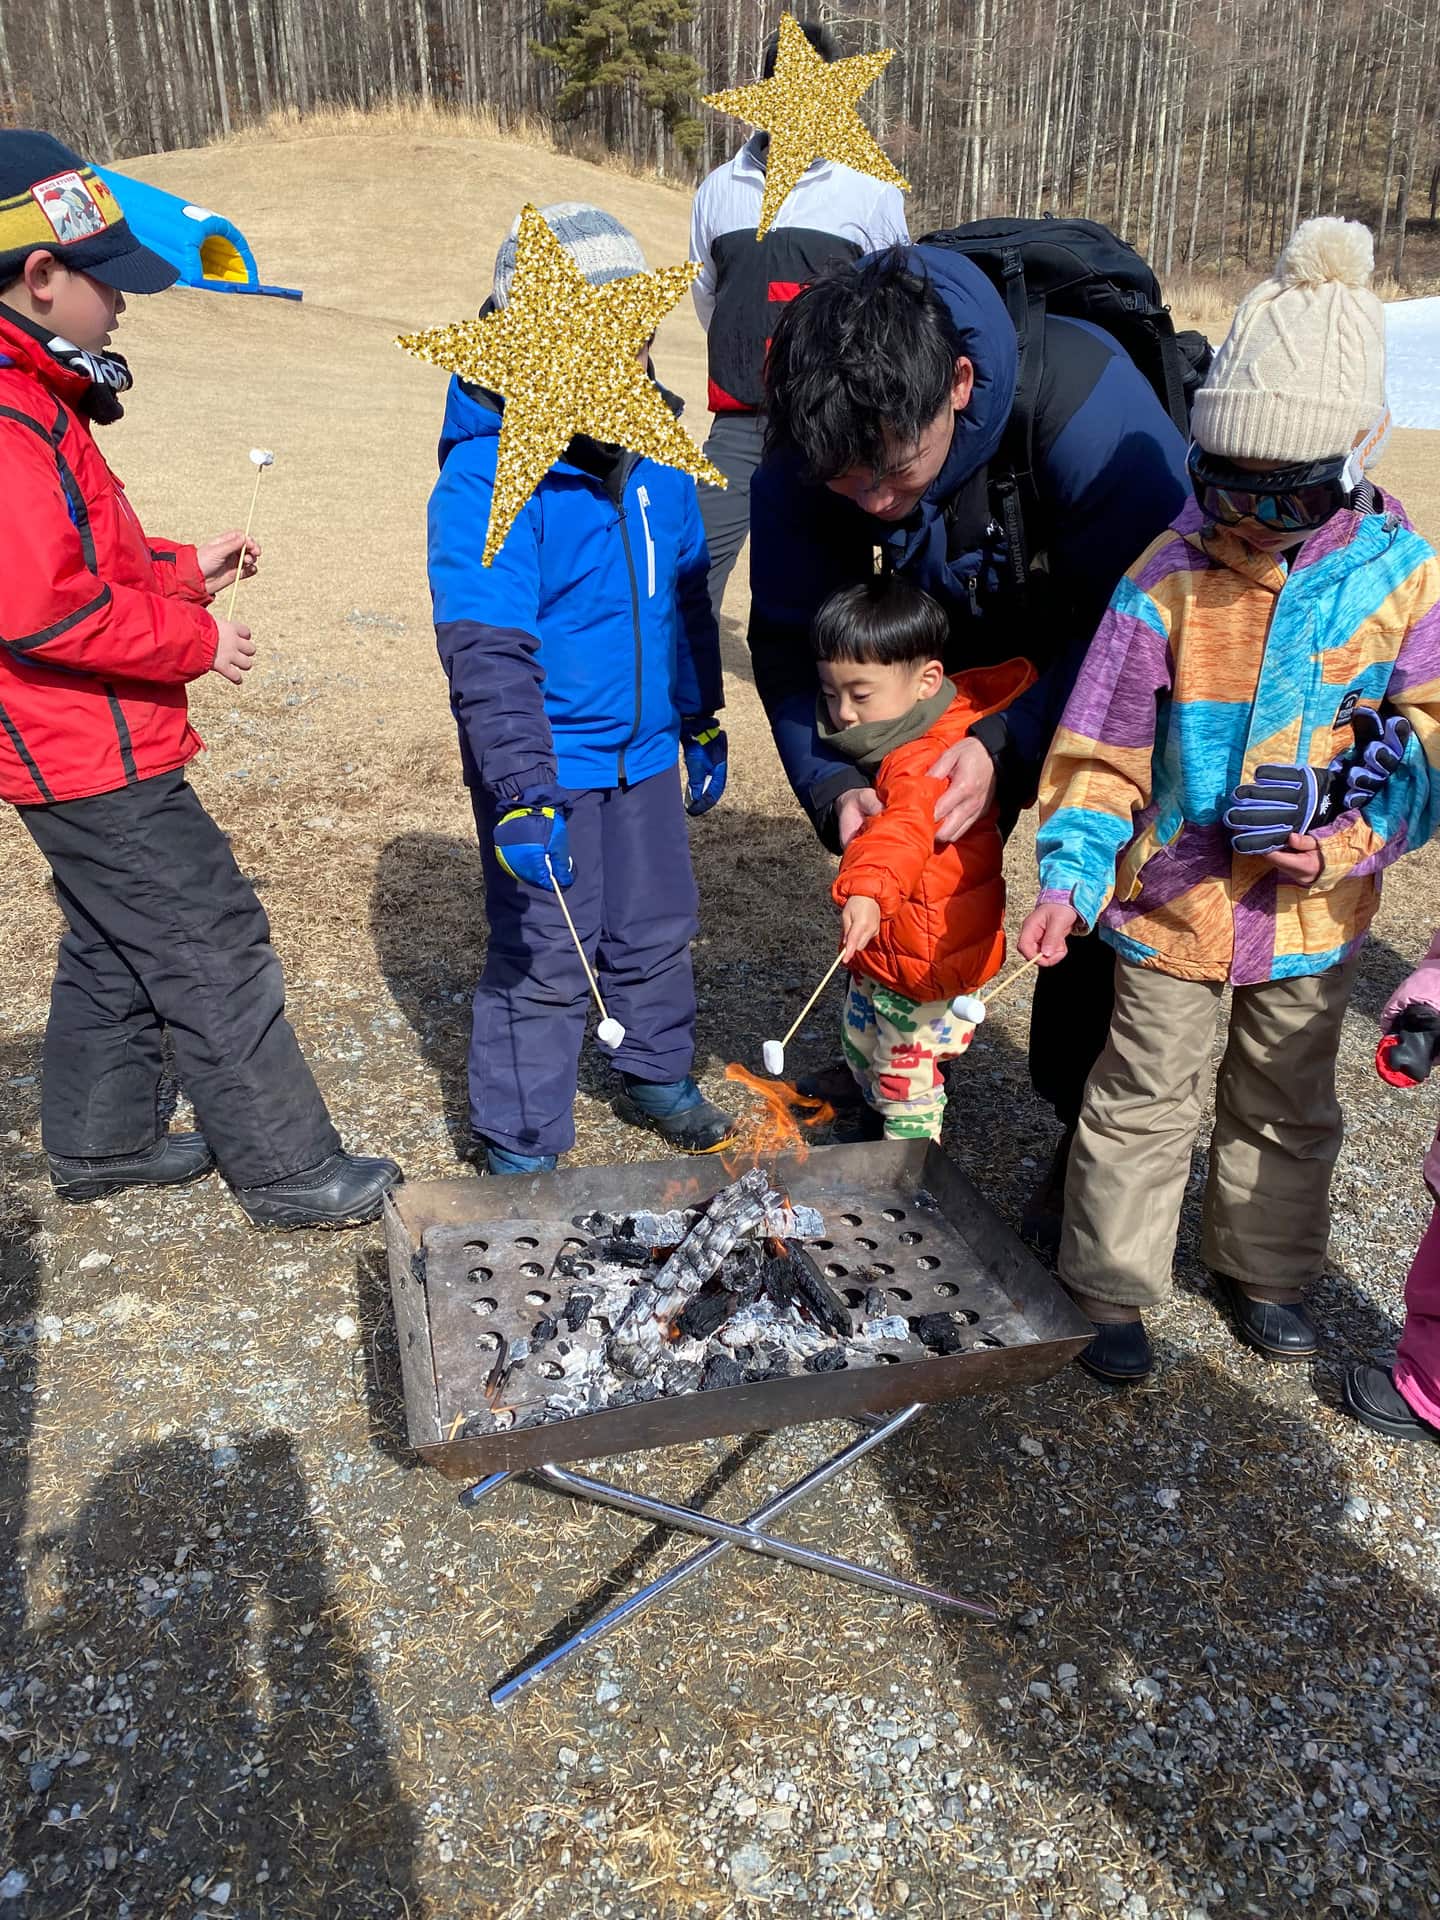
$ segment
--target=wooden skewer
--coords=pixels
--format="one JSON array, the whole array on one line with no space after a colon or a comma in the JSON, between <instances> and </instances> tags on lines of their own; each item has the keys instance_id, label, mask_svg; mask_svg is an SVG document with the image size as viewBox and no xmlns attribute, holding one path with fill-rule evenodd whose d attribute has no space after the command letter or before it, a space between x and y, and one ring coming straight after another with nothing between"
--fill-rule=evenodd
<instances>
[{"instance_id":1,"label":"wooden skewer","mask_svg":"<svg viewBox=\"0 0 1440 1920\"><path fill-rule=\"evenodd\" d=\"M978 996L987 1005L1009 991L1011 987L1028 974L1031 969L1037 965L1040 957L1038 953L1017 967L1002 981L988 991Z\"/></svg>"},{"instance_id":2,"label":"wooden skewer","mask_svg":"<svg viewBox=\"0 0 1440 1920\"><path fill-rule=\"evenodd\" d=\"M781 1043L782 1050L787 1047L797 1031L820 997L844 958L843 948L830 966L818 985L785 1035Z\"/></svg>"},{"instance_id":3,"label":"wooden skewer","mask_svg":"<svg viewBox=\"0 0 1440 1920\"><path fill-rule=\"evenodd\" d=\"M232 620L242 574L261 481L266 468L265 464L258 464L254 486L241 547L236 560L236 575L231 588L225 617Z\"/></svg>"},{"instance_id":4,"label":"wooden skewer","mask_svg":"<svg viewBox=\"0 0 1440 1920\"><path fill-rule=\"evenodd\" d=\"M610 1020L606 1005L580 939L559 884L548 851L545 856L546 869L549 873L556 898L583 966L591 991L603 1020Z\"/></svg>"}]
</instances>

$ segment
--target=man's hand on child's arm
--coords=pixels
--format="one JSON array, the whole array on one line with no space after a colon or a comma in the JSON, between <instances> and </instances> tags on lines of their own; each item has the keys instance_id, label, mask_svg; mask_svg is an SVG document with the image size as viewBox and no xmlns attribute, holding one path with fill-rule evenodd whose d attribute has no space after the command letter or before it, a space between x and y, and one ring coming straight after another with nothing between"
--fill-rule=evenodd
<instances>
[{"instance_id":1,"label":"man's hand on child's arm","mask_svg":"<svg viewBox=\"0 0 1440 1920\"><path fill-rule=\"evenodd\" d=\"M942 845L954 842L970 830L994 804L997 787L996 768L990 754L979 740L967 737L944 751L929 770L931 777L945 779L949 784L935 805L936 843Z\"/></svg>"},{"instance_id":2,"label":"man's hand on child's arm","mask_svg":"<svg viewBox=\"0 0 1440 1920\"><path fill-rule=\"evenodd\" d=\"M249 579L257 570L261 549L258 542L236 529L217 536L196 548L197 558L208 592L214 594L233 584L236 578L237 561L240 562L240 577Z\"/></svg>"},{"instance_id":3,"label":"man's hand on child's arm","mask_svg":"<svg viewBox=\"0 0 1440 1920\"><path fill-rule=\"evenodd\" d=\"M1019 950L1025 960L1037 960L1041 967L1054 965L1065 957L1067 937L1080 925L1080 917L1073 905L1065 901L1040 901L1023 923L1018 940Z\"/></svg>"},{"instance_id":4,"label":"man's hand on child's arm","mask_svg":"<svg viewBox=\"0 0 1440 1920\"><path fill-rule=\"evenodd\" d=\"M873 787L846 789L835 803L837 831L842 850L847 848L867 819L878 816L884 812L884 807Z\"/></svg>"},{"instance_id":5,"label":"man's hand on child's arm","mask_svg":"<svg viewBox=\"0 0 1440 1920\"><path fill-rule=\"evenodd\" d=\"M852 895L845 903L842 912L842 951L844 960L848 963L871 943L879 931L881 923L881 909L874 899L861 895Z\"/></svg>"},{"instance_id":6,"label":"man's hand on child's arm","mask_svg":"<svg viewBox=\"0 0 1440 1920\"><path fill-rule=\"evenodd\" d=\"M1291 886L1310 886L1319 880L1324 869L1323 855L1319 841L1312 835L1291 832L1284 847L1272 850L1262 856L1281 876Z\"/></svg>"},{"instance_id":7,"label":"man's hand on child's arm","mask_svg":"<svg viewBox=\"0 0 1440 1920\"><path fill-rule=\"evenodd\" d=\"M218 634L217 648L210 670L238 686L254 663L256 648L247 625L216 616L215 623Z\"/></svg>"}]
</instances>

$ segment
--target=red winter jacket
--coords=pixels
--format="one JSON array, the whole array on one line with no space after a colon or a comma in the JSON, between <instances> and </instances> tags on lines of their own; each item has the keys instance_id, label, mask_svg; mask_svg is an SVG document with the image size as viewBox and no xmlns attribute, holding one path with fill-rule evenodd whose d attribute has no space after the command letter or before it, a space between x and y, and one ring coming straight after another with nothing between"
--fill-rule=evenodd
<instances>
[{"instance_id":1,"label":"red winter jacket","mask_svg":"<svg viewBox=\"0 0 1440 1920\"><path fill-rule=\"evenodd\" d=\"M62 801L105 793L186 764L203 746L187 718L186 683L210 670L218 639L195 549L166 542L151 545L77 407L87 385L0 313L0 777L0 798L19 805Z\"/></svg>"}]
</instances>

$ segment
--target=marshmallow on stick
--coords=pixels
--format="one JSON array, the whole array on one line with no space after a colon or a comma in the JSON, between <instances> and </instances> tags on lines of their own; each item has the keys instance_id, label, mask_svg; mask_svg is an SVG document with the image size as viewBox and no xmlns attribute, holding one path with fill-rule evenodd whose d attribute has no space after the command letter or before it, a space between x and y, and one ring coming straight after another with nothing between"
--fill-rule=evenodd
<instances>
[{"instance_id":1,"label":"marshmallow on stick","mask_svg":"<svg viewBox=\"0 0 1440 1920\"><path fill-rule=\"evenodd\" d=\"M236 559L236 574L232 586L226 612L226 619L233 619L234 610L256 506L261 479L266 469L274 464L275 454L271 449L251 448L249 458L256 468L256 475L240 551Z\"/></svg>"},{"instance_id":2,"label":"marshmallow on stick","mask_svg":"<svg viewBox=\"0 0 1440 1920\"><path fill-rule=\"evenodd\" d=\"M986 1017L988 1001L997 999L1007 992L1038 963L1038 955L1019 965L997 985L992 986L984 995L958 995L951 1000L951 1009L957 1018L976 1026L982 1023Z\"/></svg>"}]
</instances>

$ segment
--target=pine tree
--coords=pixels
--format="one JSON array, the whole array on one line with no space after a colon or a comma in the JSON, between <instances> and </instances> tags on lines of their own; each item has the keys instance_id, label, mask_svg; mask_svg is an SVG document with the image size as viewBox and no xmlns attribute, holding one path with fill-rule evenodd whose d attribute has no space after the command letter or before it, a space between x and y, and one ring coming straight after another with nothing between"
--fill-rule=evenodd
<instances>
[{"instance_id":1,"label":"pine tree","mask_svg":"<svg viewBox=\"0 0 1440 1920\"><path fill-rule=\"evenodd\" d=\"M675 32L693 19L692 0L547 0L547 11L558 31L551 43L532 42L533 54L558 69L564 80L554 104L560 118L576 118L593 100L600 103L607 146L618 143L620 112L628 97L656 116L681 153L692 155L700 144L703 130L694 110L701 79L699 63L674 45Z\"/></svg>"}]
</instances>

